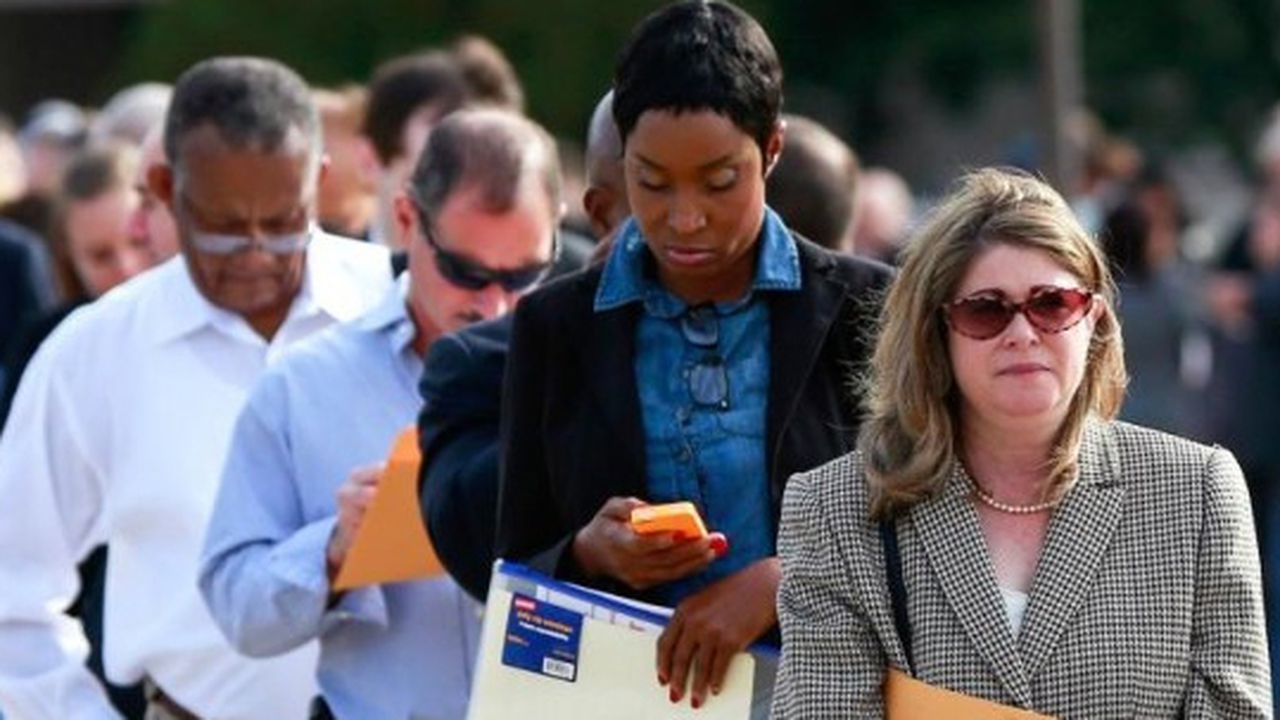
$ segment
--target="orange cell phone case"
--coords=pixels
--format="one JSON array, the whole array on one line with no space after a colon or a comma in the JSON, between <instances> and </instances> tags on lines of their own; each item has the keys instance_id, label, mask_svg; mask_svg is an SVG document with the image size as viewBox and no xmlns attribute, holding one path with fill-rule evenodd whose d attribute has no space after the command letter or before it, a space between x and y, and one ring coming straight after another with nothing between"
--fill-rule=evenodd
<instances>
[{"instance_id":1,"label":"orange cell phone case","mask_svg":"<svg viewBox=\"0 0 1280 720\"><path fill-rule=\"evenodd\" d=\"M685 501L635 508L630 514L630 523L634 531L640 534L654 534L668 532L675 533L679 539L696 539L704 537L708 534L705 526L695 506L690 502Z\"/></svg>"}]
</instances>

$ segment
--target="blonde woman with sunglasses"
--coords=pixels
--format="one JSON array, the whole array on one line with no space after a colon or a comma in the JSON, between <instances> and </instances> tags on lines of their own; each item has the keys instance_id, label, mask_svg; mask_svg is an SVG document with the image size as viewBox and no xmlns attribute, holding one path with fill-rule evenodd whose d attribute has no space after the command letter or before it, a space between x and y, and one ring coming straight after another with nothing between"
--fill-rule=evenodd
<instances>
[{"instance_id":1,"label":"blonde woman with sunglasses","mask_svg":"<svg viewBox=\"0 0 1280 720\"><path fill-rule=\"evenodd\" d=\"M966 176L914 237L886 301L867 388L867 412L855 452L788 483L778 544L784 570L778 603L784 646L774 718L877 717L885 712L886 678L909 676L932 687L1055 717L1271 717L1270 684L1256 542L1243 477L1231 453L1114 420L1127 382L1113 288L1105 259L1056 191L1026 174L987 168Z\"/></svg>"}]
</instances>

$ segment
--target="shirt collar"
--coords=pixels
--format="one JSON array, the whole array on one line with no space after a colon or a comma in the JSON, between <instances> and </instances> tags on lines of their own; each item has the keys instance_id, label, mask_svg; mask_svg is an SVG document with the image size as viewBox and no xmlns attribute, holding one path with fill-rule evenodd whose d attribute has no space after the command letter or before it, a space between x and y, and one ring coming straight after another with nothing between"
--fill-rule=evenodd
<instances>
[{"instance_id":1,"label":"shirt collar","mask_svg":"<svg viewBox=\"0 0 1280 720\"><path fill-rule=\"evenodd\" d=\"M318 229L306 251L303 283L291 306L289 320L323 312L339 322L356 319L364 305L358 276L346 271L336 244L356 241L337 238ZM153 342L161 344L209 326L227 328L245 323L241 317L210 302L197 288L192 278L184 256L179 254L154 270L160 276L155 279L168 287L158 296L165 298L165 307L149 320Z\"/></svg>"},{"instance_id":2,"label":"shirt collar","mask_svg":"<svg viewBox=\"0 0 1280 720\"><path fill-rule=\"evenodd\" d=\"M348 270L342 259L340 243L360 242L341 238L317 230L314 238L308 246L304 282L290 315L302 315L323 312L339 323L352 320L361 315L367 306L363 299L368 291L361 285L361 278Z\"/></svg>"},{"instance_id":3,"label":"shirt collar","mask_svg":"<svg viewBox=\"0 0 1280 720\"><path fill-rule=\"evenodd\" d=\"M389 335L393 350L397 353L403 352L412 345L416 337L416 328L409 315L407 306L410 289L410 281L408 271L403 271L378 304L356 320L354 324L362 330L373 333L384 333Z\"/></svg>"},{"instance_id":4,"label":"shirt collar","mask_svg":"<svg viewBox=\"0 0 1280 720\"><path fill-rule=\"evenodd\" d=\"M161 344L214 324L218 321L219 309L207 300L197 288L192 278L184 256L180 254L139 277L141 281L153 281L161 286L161 290L151 295L157 298L163 298L163 302L151 303L144 312L147 316L145 324L154 343Z\"/></svg>"},{"instance_id":5,"label":"shirt collar","mask_svg":"<svg viewBox=\"0 0 1280 720\"><path fill-rule=\"evenodd\" d=\"M644 302L650 311L663 316L679 313L684 308L665 307L672 303L657 299L655 295L669 295L646 271L649 254L644 238L634 218L629 218L619 230L615 246L606 263L594 303L594 311L599 312L611 310L633 302ZM751 291L796 291L801 289L801 276L798 250L790 233L781 219L772 209L766 207L759 242L755 276L751 286Z\"/></svg>"}]
</instances>

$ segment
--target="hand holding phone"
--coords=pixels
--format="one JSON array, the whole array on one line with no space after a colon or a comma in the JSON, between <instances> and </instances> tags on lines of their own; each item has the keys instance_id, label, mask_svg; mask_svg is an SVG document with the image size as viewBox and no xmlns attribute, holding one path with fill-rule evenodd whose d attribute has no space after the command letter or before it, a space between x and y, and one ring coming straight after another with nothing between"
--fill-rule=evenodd
<instances>
[{"instance_id":1,"label":"hand holding phone","mask_svg":"<svg viewBox=\"0 0 1280 720\"><path fill-rule=\"evenodd\" d=\"M709 537L712 550L720 557L728 552L728 539L720 532L708 533L702 519L692 502L683 501L656 505L647 505L635 508L631 511L630 524L635 532L642 535L665 533L673 533L677 540L695 540Z\"/></svg>"}]
</instances>

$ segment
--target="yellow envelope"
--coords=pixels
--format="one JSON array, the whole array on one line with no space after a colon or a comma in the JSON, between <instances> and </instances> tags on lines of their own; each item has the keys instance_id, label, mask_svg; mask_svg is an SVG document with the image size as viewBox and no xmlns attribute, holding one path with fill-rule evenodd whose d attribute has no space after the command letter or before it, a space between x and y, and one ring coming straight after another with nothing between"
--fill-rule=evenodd
<instances>
[{"instance_id":1,"label":"yellow envelope","mask_svg":"<svg viewBox=\"0 0 1280 720\"><path fill-rule=\"evenodd\" d=\"M939 718L964 718L971 720L1051 720L1048 716L937 687L918 680L895 668L889 668L883 688L886 720L935 720Z\"/></svg>"},{"instance_id":2,"label":"yellow envelope","mask_svg":"<svg viewBox=\"0 0 1280 720\"><path fill-rule=\"evenodd\" d=\"M416 427L410 427L399 434L393 445L375 496L367 510L352 545L334 582L335 591L375 584L433 577L445 573L426 531L419 504L418 473L421 461Z\"/></svg>"}]
</instances>

